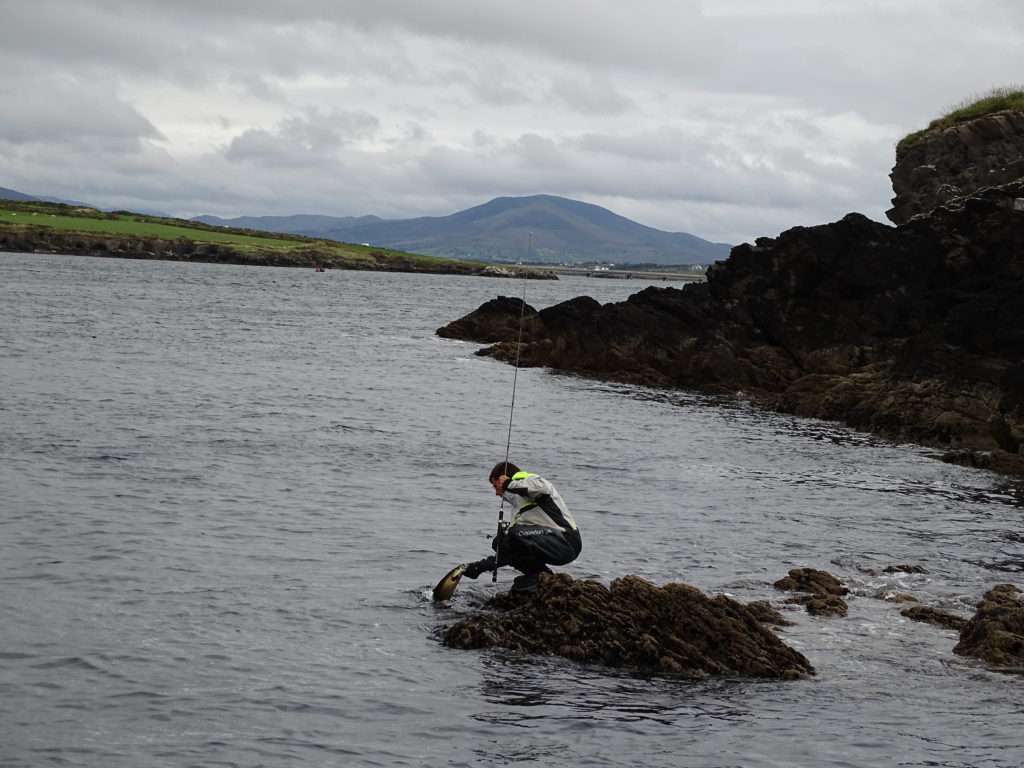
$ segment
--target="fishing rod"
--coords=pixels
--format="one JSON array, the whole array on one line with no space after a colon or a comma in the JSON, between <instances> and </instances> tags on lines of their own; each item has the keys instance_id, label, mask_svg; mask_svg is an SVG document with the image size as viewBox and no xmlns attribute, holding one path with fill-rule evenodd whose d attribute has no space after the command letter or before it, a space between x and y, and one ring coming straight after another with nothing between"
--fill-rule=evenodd
<instances>
[{"instance_id":1,"label":"fishing rod","mask_svg":"<svg viewBox=\"0 0 1024 768\"><path fill-rule=\"evenodd\" d=\"M505 458L504 463L506 476L509 459L513 420L520 356L526 301L526 277L524 271L522 281L523 294L521 301L521 307L518 332L512 392L510 408ZM495 545L495 568L492 572L492 583L496 583L501 544L507 525L504 519L504 496L502 495L499 507ZM532 252L532 232L530 232L527 258Z\"/></svg>"},{"instance_id":2,"label":"fishing rod","mask_svg":"<svg viewBox=\"0 0 1024 768\"><path fill-rule=\"evenodd\" d=\"M505 473L507 476L518 375L526 301L526 277L524 271L523 282L523 290L516 350L515 367L509 416L509 420L505 458ZM466 563L457 566L444 576L434 588L433 593L433 600L437 603L450 599L467 567ZM505 500L503 495L498 514L497 533L494 546L495 552L495 567L492 573L492 583L497 581L497 563L499 559L502 538L509 524L504 521L504 506ZM532 252L532 231L530 237L528 253Z\"/></svg>"}]
</instances>

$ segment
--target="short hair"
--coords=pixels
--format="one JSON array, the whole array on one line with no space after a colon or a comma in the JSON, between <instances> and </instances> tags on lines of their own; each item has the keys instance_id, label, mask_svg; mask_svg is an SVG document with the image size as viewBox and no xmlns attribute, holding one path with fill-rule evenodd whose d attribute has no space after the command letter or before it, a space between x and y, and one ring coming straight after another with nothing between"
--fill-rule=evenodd
<instances>
[{"instance_id":1,"label":"short hair","mask_svg":"<svg viewBox=\"0 0 1024 768\"><path fill-rule=\"evenodd\" d=\"M489 481L493 482L502 475L510 477L521 471L516 465L506 460L498 462L492 469L489 476Z\"/></svg>"}]
</instances>

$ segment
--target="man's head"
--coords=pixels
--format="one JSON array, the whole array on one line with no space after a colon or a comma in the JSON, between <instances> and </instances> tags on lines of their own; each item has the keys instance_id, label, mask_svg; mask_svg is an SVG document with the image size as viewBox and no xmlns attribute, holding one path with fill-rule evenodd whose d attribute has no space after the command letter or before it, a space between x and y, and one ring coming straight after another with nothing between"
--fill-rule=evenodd
<instances>
[{"instance_id":1,"label":"man's head","mask_svg":"<svg viewBox=\"0 0 1024 768\"><path fill-rule=\"evenodd\" d=\"M489 481L494 489L496 495L500 496L503 492L509 478L521 471L517 466L510 462L506 461L501 461L494 466L491 471L489 477Z\"/></svg>"}]
</instances>

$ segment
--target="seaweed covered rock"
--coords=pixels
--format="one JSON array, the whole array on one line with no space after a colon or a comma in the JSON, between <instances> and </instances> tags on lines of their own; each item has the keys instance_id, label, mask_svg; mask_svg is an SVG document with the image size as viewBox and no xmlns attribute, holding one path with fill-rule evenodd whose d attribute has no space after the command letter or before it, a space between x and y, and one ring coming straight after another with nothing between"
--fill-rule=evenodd
<instances>
[{"instance_id":1,"label":"seaweed covered rock","mask_svg":"<svg viewBox=\"0 0 1024 768\"><path fill-rule=\"evenodd\" d=\"M819 616L847 616L848 606L841 596L847 594L848 590L832 575L827 572L810 568L797 568L789 571L787 576L773 583L776 589L809 593L788 599L787 602L803 605L809 614Z\"/></svg>"},{"instance_id":2,"label":"seaweed covered rock","mask_svg":"<svg viewBox=\"0 0 1024 768\"><path fill-rule=\"evenodd\" d=\"M755 617L759 621L764 624L774 626L790 626L794 623L785 618L782 613L777 610L767 601L756 601L747 604L747 608Z\"/></svg>"},{"instance_id":3,"label":"seaweed covered rock","mask_svg":"<svg viewBox=\"0 0 1024 768\"><path fill-rule=\"evenodd\" d=\"M819 616L846 616L848 612L848 606L842 598L834 595L824 595L810 594L787 598L786 603L802 605L810 615Z\"/></svg>"},{"instance_id":4,"label":"seaweed covered rock","mask_svg":"<svg viewBox=\"0 0 1024 768\"><path fill-rule=\"evenodd\" d=\"M959 631L967 624L967 620L932 607L920 606L916 606L902 610L900 614L911 620L930 624L944 628Z\"/></svg>"},{"instance_id":5,"label":"seaweed covered rock","mask_svg":"<svg viewBox=\"0 0 1024 768\"><path fill-rule=\"evenodd\" d=\"M896 564L884 568L882 572L886 574L902 573L913 574L927 574L928 572L923 566L912 564Z\"/></svg>"},{"instance_id":6,"label":"seaweed covered rock","mask_svg":"<svg viewBox=\"0 0 1024 768\"><path fill-rule=\"evenodd\" d=\"M918 602L916 597L908 593L903 593L883 588L875 592L874 597L888 602L903 603Z\"/></svg>"},{"instance_id":7,"label":"seaweed covered rock","mask_svg":"<svg viewBox=\"0 0 1024 768\"><path fill-rule=\"evenodd\" d=\"M596 581L575 580L566 574L542 575L535 593L499 595L487 603L489 610L457 622L444 631L444 642L450 647L469 649L500 647L528 653L560 655L571 660L647 672L672 673L693 677L716 676L741 676L792 679L814 674L812 664L801 654L785 645L743 605L723 596L710 598L692 586L675 582L659 587L633 575L614 580L608 588Z\"/></svg>"},{"instance_id":8,"label":"seaweed covered rock","mask_svg":"<svg viewBox=\"0 0 1024 768\"><path fill-rule=\"evenodd\" d=\"M782 590L807 592L824 595L836 595L841 596L847 594L848 590L832 575L828 572L810 568L797 568L789 571L787 576L774 583L775 588Z\"/></svg>"},{"instance_id":9,"label":"seaweed covered rock","mask_svg":"<svg viewBox=\"0 0 1024 768\"><path fill-rule=\"evenodd\" d=\"M984 595L977 607L977 613L961 630L959 642L953 650L956 654L975 657L997 666L1024 667L1024 603L1021 591L1011 584L1001 584L995 586Z\"/></svg>"}]
</instances>

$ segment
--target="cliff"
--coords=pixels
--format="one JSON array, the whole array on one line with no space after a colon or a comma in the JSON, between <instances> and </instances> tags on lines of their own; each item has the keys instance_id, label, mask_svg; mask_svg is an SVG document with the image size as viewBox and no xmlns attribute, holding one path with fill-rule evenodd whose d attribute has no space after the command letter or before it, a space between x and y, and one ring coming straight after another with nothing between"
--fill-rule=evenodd
<instances>
[{"instance_id":1,"label":"cliff","mask_svg":"<svg viewBox=\"0 0 1024 768\"><path fill-rule=\"evenodd\" d=\"M833 224L797 229L734 248L729 258L709 269L707 283L675 288L649 288L620 303L603 305L584 297L526 315L522 362L585 375L641 384L744 394L765 406L802 415L830 419L890 437L945 448L949 460L1024 475L1024 180L962 194L894 229L854 213ZM513 358L520 302L494 301L437 333L492 344L480 353L504 359ZM964 152L951 150L941 161L943 182L989 179L963 160ZM999 132L991 150L975 154L994 158L985 174L1010 173L1013 165L1006 132ZM955 128L955 136L984 136L996 126L1018 125L1016 116L999 115ZM927 138L902 156L928 158L938 145ZM907 166L897 166L893 177L901 177ZM949 141L946 129L932 138Z\"/></svg>"},{"instance_id":2,"label":"cliff","mask_svg":"<svg viewBox=\"0 0 1024 768\"><path fill-rule=\"evenodd\" d=\"M1024 177L1024 111L1006 110L946 127L929 130L914 141L903 141L897 148L896 164L890 176L895 194L887 217L896 224L904 224L915 215L929 212L937 206L960 197L972 195L986 187L1005 184Z\"/></svg>"}]
</instances>

